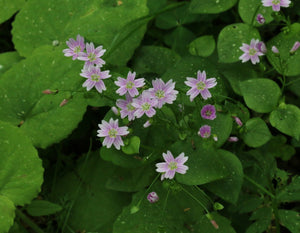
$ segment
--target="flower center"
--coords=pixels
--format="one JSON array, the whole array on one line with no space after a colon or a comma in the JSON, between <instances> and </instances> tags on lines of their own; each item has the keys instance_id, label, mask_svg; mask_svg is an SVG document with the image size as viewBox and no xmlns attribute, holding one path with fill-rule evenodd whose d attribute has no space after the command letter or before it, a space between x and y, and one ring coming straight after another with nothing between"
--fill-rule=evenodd
<instances>
[{"instance_id":1,"label":"flower center","mask_svg":"<svg viewBox=\"0 0 300 233\"><path fill-rule=\"evenodd\" d=\"M206 85L205 84L204 82L200 81L199 81L196 86L197 86L197 89L200 90L204 90Z\"/></svg>"},{"instance_id":2,"label":"flower center","mask_svg":"<svg viewBox=\"0 0 300 233\"><path fill-rule=\"evenodd\" d=\"M88 57L89 61L95 61L96 59L96 55L93 53L89 53Z\"/></svg>"},{"instance_id":3,"label":"flower center","mask_svg":"<svg viewBox=\"0 0 300 233\"><path fill-rule=\"evenodd\" d=\"M147 111L150 109L151 105L150 104L146 102L147 103L142 104L142 110Z\"/></svg>"},{"instance_id":4,"label":"flower center","mask_svg":"<svg viewBox=\"0 0 300 233\"><path fill-rule=\"evenodd\" d=\"M206 138L210 137L210 132L204 132L203 135L204 138Z\"/></svg>"},{"instance_id":5,"label":"flower center","mask_svg":"<svg viewBox=\"0 0 300 233\"><path fill-rule=\"evenodd\" d=\"M77 55L81 50L81 47L80 46L76 46L74 49L74 51Z\"/></svg>"},{"instance_id":6,"label":"flower center","mask_svg":"<svg viewBox=\"0 0 300 233\"><path fill-rule=\"evenodd\" d=\"M126 84L126 88L129 89L133 88L134 87L134 83L130 81L129 80Z\"/></svg>"},{"instance_id":7,"label":"flower center","mask_svg":"<svg viewBox=\"0 0 300 233\"><path fill-rule=\"evenodd\" d=\"M207 111L206 111L205 115L207 116L211 116L212 112L209 110Z\"/></svg>"},{"instance_id":8,"label":"flower center","mask_svg":"<svg viewBox=\"0 0 300 233\"><path fill-rule=\"evenodd\" d=\"M276 5L280 4L280 0L274 0L271 2L275 5Z\"/></svg>"},{"instance_id":9,"label":"flower center","mask_svg":"<svg viewBox=\"0 0 300 233\"><path fill-rule=\"evenodd\" d=\"M177 163L175 162L171 162L168 164L168 168L172 170L174 170L178 168L177 165Z\"/></svg>"},{"instance_id":10,"label":"flower center","mask_svg":"<svg viewBox=\"0 0 300 233\"><path fill-rule=\"evenodd\" d=\"M165 95L164 91L160 90L158 90L157 92L156 90L155 96L159 99L166 97L165 96Z\"/></svg>"},{"instance_id":11,"label":"flower center","mask_svg":"<svg viewBox=\"0 0 300 233\"><path fill-rule=\"evenodd\" d=\"M91 80L95 82L98 82L100 79L100 75L94 74L91 75Z\"/></svg>"},{"instance_id":12,"label":"flower center","mask_svg":"<svg viewBox=\"0 0 300 233\"><path fill-rule=\"evenodd\" d=\"M108 134L110 138L116 138L117 134L118 133L116 129L113 128L109 130Z\"/></svg>"},{"instance_id":13,"label":"flower center","mask_svg":"<svg viewBox=\"0 0 300 233\"><path fill-rule=\"evenodd\" d=\"M130 112L135 110L135 107L131 105L133 104L129 103L126 105L128 111L130 111Z\"/></svg>"},{"instance_id":14,"label":"flower center","mask_svg":"<svg viewBox=\"0 0 300 233\"><path fill-rule=\"evenodd\" d=\"M250 48L249 50L249 54L250 56L254 56L255 55L257 51L253 48Z\"/></svg>"}]
</instances>

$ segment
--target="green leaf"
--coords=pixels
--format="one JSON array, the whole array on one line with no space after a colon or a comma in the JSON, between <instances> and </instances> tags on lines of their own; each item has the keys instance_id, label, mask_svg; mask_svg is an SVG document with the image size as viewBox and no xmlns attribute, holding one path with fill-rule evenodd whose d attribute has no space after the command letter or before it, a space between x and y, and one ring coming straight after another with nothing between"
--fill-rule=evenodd
<instances>
[{"instance_id":1,"label":"green leaf","mask_svg":"<svg viewBox=\"0 0 300 233\"><path fill-rule=\"evenodd\" d=\"M32 216L41 216L50 215L58 212L62 210L62 208L61 206L51 202L44 200L34 200L26 207L26 211Z\"/></svg>"},{"instance_id":2,"label":"green leaf","mask_svg":"<svg viewBox=\"0 0 300 233\"><path fill-rule=\"evenodd\" d=\"M81 86L84 80L79 76L81 63L64 57L61 51L52 52L52 48L45 47L30 57L20 62L4 74L0 80L0 120L7 121L15 125L20 125L21 130L27 134L31 139L36 147L45 148L50 145L61 140L70 134L77 125L85 112L87 104L83 96L78 90L85 91ZM62 90L55 94L46 95L42 93L45 89L58 90ZM68 103L62 107L59 106L64 99L68 99Z\"/></svg>"},{"instance_id":3,"label":"green leaf","mask_svg":"<svg viewBox=\"0 0 300 233\"><path fill-rule=\"evenodd\" d=\"M270 121L271 125L283 133L296 138L297 139L299 139L300 133L300 110L297 106L289 104L284 104L283 102L278 108L271 112L270 117Z\"/></svg>"},{"instance_id":4,"label":"green leaf","mask_svg":"<svg viewBox=\"0 0 300 233\"><path fill-rule=\"evenodd\" d=\"M239 197L238 203L236 205L240 214L252 212L260 206L263 202L263 198L262 197L258 197L251 195L242 193Z\"/></svg>"},{"instance_id":5,"label":"green leaf","mask_svg":"<svg viewBox=\"0 0 300 233\"><path fill-rule=\"evenodd\" d=\"M42 162L39 158L36 150L33 146L29 138L19 128L15 127L8 123L0 122L0 195L7 197L12 202L16 205L23 205L29 203L38 193L40 191L40 187L43 181L43 171Z\"/></svg>"},{"instance_id":6,"label":"green leaf","mask_svg":"<svg viewBox=\"0 0 300 233\"><path fill-rule=\"evenodd\" d=\"M247 121L244 127L244 131L242 135L242 137L244 141L248 146L253 147L259 147L263 145L268 142L271 138L271 134L265 122L260 118L251 118L251 119Z\"/></svg>"},{"instance_id":7,"label":"green leaf","mask_svg":"<svg viewBox=\"0 0 300 233\"><path fill-rule=\"evenodd\" d=\"M14 15L17 11L21 9L26 2L25 0L0 0L0 7L1 5L0 12L0 24L7 20Z\"/></svg>"},{"instance_id":8,"label":"green leaf","mask_svg":"<svg viewBox=\"0 0 300 233\"><path fill-rule=\"evenodd\" d=\"M127 140L123 140L125 141L124 144L125 144L122 148L122 150L124 153L129 155L133 154L137 154L139 153L140 143L140 138L136 136L131 137L127 142Z\"/></svg>"},{"instance_id":9,"label":"green leaf","mask_svg":"<svg viewBox=\"0 0 300 233\"><path fill-rule=\"evenodd\" d=\"M267 57L269 61L273 66L280 74L284 74L288 76L295 76L300 74L300 68L299 64L300 58L300 50L296 51L295 55L290 55L290 51L296 41L300 41L300 23L295 23L287 28L288 32L282 32L277 35L267 42L267 47L270 52L267 53ZM280 57L276 56L271 50L271 46L276 46L280 53ZM281 58L281 63L280 61Z\"/></svg>"},{"instance_id":10,"label":"green leaf","mask_svg":"<svg viewBox=\"0 0 300 233\"><path fill-rule=\"evenodd\" d=\"M198 56L207 57L211 55L214 52L215 48L215 41L213 36L209 35L205 36L203 36L199 37L191 42L189 45L189 50L190 54Z\"/></svg>"},{"instance_id":11,"label":"green leaf","mask_svg":"<svg viewBox=\"0 0 300 233\"><path fill-rule=\"evenodd\" d=\"M257 220L247 229L246 233L261 233L265 232L265 231L271 223L272 217L272 209L268 207L263 207L253 212L253 213L250 219L251 220Z\"/></svg>"},{"instance_id":12,"label":"green leaf","mask_svg":"<svg viewBox=\"0 0 300 233\"><path fill-rule=\"evenodd\" d=\"M1 53L0 56L0 76L6 72L7 70L11 68L11 66L18 62L22 59L17 52L7 52L5 53Z\"/></svg>"},{"instance_id":13,"label":"green leaf","mask_svg":"<svg viewBox=\"0 0 300 233\"><path fill-rule=\"evenodd\" d=\"M163 47L155 46L143 46L137 50L133 59L133 68L138 74L150 72L157 73L155 74L162 75L169 68L173 66L180 58L180 56L176 54L173 50Z\"/></svg>"},{"instance_id":14,"label":"green leaf","mask_svg":"<svg viewBox=\"0 0 300 233\"><path fill-rule=\"evenodd\" d=\"M281 222L281 225L285 226L285 227L291 231L291 233L296 233L300 232L300 224L299 226L300 219L299 212L291 210L279 210L278 213L279 218Z\"/></svg>"},{"instance_id":15,"label":"green leaf","mask_svg":"<svg viewBox=\"0 0 300 233\"><path fill-rule=\"evenodd\" d=\"M277 200L281 202L295 202L300 201L300 194L299 196L300 190L300 176L296 176L292 179L291 183L282 190L276 195Z\"/></svg>"},{"instance_id":16,"label":"green leaf","mask_svg":"<svg viewBox=\"0 0 300 233\"><path fill-rule=\"evenodd\" d=\"M220 227L217 229L215 229L208 218L205 216L201 216L199 221L193 228L196 230L193 232L198 233L204 233L202 232L209 233L216 233L214 232L223 233L234 233L236 232L232 226L230 220L224 217L215 212L214 211L211 215L213 219L217 224Z\"/></svg>"},{"instance_id":17,"label":"green leaf","mask_svg":"<svg viewBox=\"0 0 300 233\"><path fill-rule=\"evenodd\" d=\"M233 24L229 25L222 29L222 30L219 35L218 40L217 46L219 58L220 63L233 63L239 61L239 57L243 54L239 47L241 47L243 43L250 44L251 39L260 39L260 35L257 29L250 26L246 24L240 23L236 23L238 24Z\"/></svg>"},{"instance_id":18,"label":"green leaf","mask_svg":"<svg viewBox=\"0 0 300 233\"><path fill-rule=\"evenodd\" d=\"M264 7L261 0L240 0L239 3L238 8L239 14L244 22L246 23L257 27L262 26L262 24L259 24L256 19L257 15L260 14L265 18L265 25L273 20L272 14L273 12L272 7Z\"/></svg>"},{"instance_id":19,"label":"green leaf","mask_svg":"<svg viewBox=\"0 0 300 233\"><path fill-rule=\"evenodd\" d=\"M213 14L222 12L227 10L234 6L236 4L237 0L218 0L214 1L210 0L192 0L190 6L190 10L192 13L209 14Z\"/></svg>"},{"instance_id":20,"label":"green leaf","mask_svg":"<svg viewBox=\"0 0 300 233\"><path fill-rule=\"evenodd\" d=\"M251 79L253 80L249 80L241 82L240 85L241 91L247 106L251 109L257 112L262 113L266 113L270 112L275 109L278 103L281 93L279 86L273 81L268 79Z\"/></svg>"},{"instance_id":21,"label":"green leaf","mask_svg":"<svg viewBox=\"0 0 300 233\"><path fill-rule=\"evenodd\" d=\"M13 225L14 221L15 213L15 207L13 202L8 198L4 196L0 195L0 220L1 218L0 225L0 231L1 233L5 233L8 232L9 228Z\"/></svg>"},{"instance_id":22,"label":"green leaf","mask_svg":"<svg viewBox=\"0 0 300 233\"><path fill-rule=\"evenodd\" d=\"M211 192L225 200L231 203L236 203L238 199L242 185L243 181L243 170L242 165L238 158L235 155L228 151L224 150L218 150L218 154L221 161L226 168L229 172L229 175L226 176L226 178L209 183L205 185Z\"/></svg>"},{"instance_id":23,"label":"green leaf","mask_svg":"<svg viewBox=\"0 0 300 233\"><path fill-rule=\"evenodd\" d=\"M148 14L147 1L145 0L138 1L134 0L120 1L108 1L104 0L96 1L82 0L68 1L52 0L41 2L38 0L30 0L19 13L16 18L13 25L13 38L14 44L18 52L23 56L29 56L35 48L45 45L51 45L55 39L62 45L57 47L60 51L66 47L65 42L70 38L75 38L77 34L84 36L87 41L91 41L98 45L103 45L109 54L111 45L123 30L125 25ZM131 33L123 44L114 51L113 55L109 58L109 62L118 65L125 65L130 58L142 39L146 28L145 25ZM132 27L136 26L135 22Z\"/></svg>"}]
</instances>

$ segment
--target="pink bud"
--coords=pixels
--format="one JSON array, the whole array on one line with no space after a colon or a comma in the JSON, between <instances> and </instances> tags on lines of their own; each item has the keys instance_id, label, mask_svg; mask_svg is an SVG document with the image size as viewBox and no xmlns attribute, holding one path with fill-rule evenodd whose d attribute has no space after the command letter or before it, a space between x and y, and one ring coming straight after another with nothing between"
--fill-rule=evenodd
<instances>
[{"instance_id":1,"label":"pink bud","mask_svg":"<svg viewBox=\"0 0 300 233\"><path fill-rule=\"evenodd\" d=\"M243 126L243 123L242 122L238 117L234 116L233 117L235 121L239 126Z\"/></svg>"},{"instance_id":2,"label":"pink bud","mask_svg":"<svg viewBox=\"0 0 300 233\"><path fill-rule=\"evenodd\" d=\"M291 50L290 49L290 53L295 53L298 49L300 46L300 42L298 41L296 41L293 46Z\"/></svg>"},{"instance_id":3,"label":"pink bud","mask_svg":"<svg viewBox=\"0 0 300 233\"><path fill-rule=\"evenodd\" d=\"M151 126L151 124L149 120L148 120L144 123L143 127L146 128L150 126Z\"/></svg>"},{"instance_id":4,"label":"pink bud","mask_svg":"<svg viewBox=\"0 0 300 233\"><path fill-rule=\"evenodd\" d=\"M272 46L272 49L271 49L273 53L278 54L279 54L279 51L277 47L276 46Z\"/></svg>"},{"instance_id":5,"label":"pink bud","mask_svg":"<svg viewBox=\"0 0 300 233\"><path fill-rule=\"evenodd\" d=\"M213 225L215 229L219 229L219 227L215 220L210 220L211 224Z\"/></svg>"},{"instance_id":6,"label":"pink bud","mask_svg":"<svg viewBox=\"0 0 300 233\"><path fill-rule=\"evenodd\" d=\"M263 53L265 54L267 51L267 50L266 46L264 42L260 41L257 45L258 50Z\"/></svg>"},{"instance_id":7,"label":"pink bud","mask_svg":"<svg viewBox=\"0 0 300 233\"><path fill-rule=\"evenodd\" d=\"M47 89L41 92L44 94L52 94L53 92L49 89Z\"/></svg>"},{"instance_id":8,"label":"pink bud","mask_svg":"<svg viewBox=\"0 0 300 233\"><path fill-rule=\"evenodd\" d=\"M156 192L152 192L148 194L147 197L147 198L150 203L154 203L158 201L159 199L159 198Z\"/></svg>"},{"instance_id":9,"label":"pink bud","mask_svg":"<svg viewBox=\"0 0 300 233\"><path fill-rule=\"evenodd\" d=\"M111 109L116 116L117 114L118 116L119 112L117 108L113 106Z\"/></svg>"},{"instance_id":10,"label":"pink bud","mask_svg":"<svg viewBox=\"0 0 300 233\"><path fill-rule=\"evenodd\" d=\"M66 100L65 98L60 104L59 106L61 107L67 104L68 102L67 98Z\"/></svg>"},{"instance_id":11,"label":"pink bud","mask_svg":"<svg viewBox=\"0 0 300 233\"><path fill-rule=\"evenodd\" d=\"M258 14L256 18L256 19L259 24L264 24L265 22L265 18L262 16L264 15Z\"/></svg>"},{"instance_id":12,"label":"pink bud","mask_svg":"<svg viewBox=\"0 0 300 233\"><path fill-rule=\"evenodd\" d=\"M213 135L213 140L217 142L218 140L218 139L217 135Z\"/></svg>"},{"instance_id":13,"label":"pink bud","mask_svg":"<svg viewBox=\"0 0 300 233\"><path fill-rule=\"evenodd\" d=\"M237 137L232 136L228 138L228 141L231 142L235 142L239 141L238 137Z\"/></svg>"}]
</instances>

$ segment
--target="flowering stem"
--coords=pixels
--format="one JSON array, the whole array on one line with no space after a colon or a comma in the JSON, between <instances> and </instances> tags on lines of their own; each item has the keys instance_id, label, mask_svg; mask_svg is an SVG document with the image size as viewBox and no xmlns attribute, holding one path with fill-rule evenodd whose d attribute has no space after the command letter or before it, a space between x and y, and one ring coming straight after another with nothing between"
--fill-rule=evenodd
<instances>
[{"instance_id":1,"label":"flowering stem","mask_svg":"<svg viewBox=\"0 0 300 233\"><path fill-rule=\"evenodd\" d=\"M263 191L263 192L267 194L273 199L275 199L275 196L270 192L262 186L261 185L257 183L252 179L246 175L244 173L244 178L255 186L259 189Z\"/></svg>"},{"instance_id":2,"label":"flowering stem","mask_svg":"<svg viewBox=\"0 0 300 233\"><path fill-rule=\"evenodd\" d=\"M44 233L44 231L37 226L34 222L21 211L18 209L16 209L16 215L25 223L36 233Z\"/></svg>"},{"instance_id":3,"label":"flowering stem","mask_svg":"<svg viewBox=\"0 0 300 233\"><path fill-rule=\"evenodd\" d=\"M170 189L168 189L167 195L165 200L162 213L165 211L167 203L168 197L169 197Z\"/></svg>"},{"instance_id":4,"label":"flowering stem","mask_svg":"<svg viewBox=\"0 0 300 233\"><path fill-rule=\"evenodd\" d=\"M214 203L208 195L196 185L194 185L195 188L202 194L204 194L202 195L212 203L210 204L214 204Z\"/></svg>"},{"instance_id":5,"label":"flowering stem","mask_svg":"<svg viewBox=\"0 0 300 233\"><path fill-rule=\"evenodd\" d=\"M209 212L205 206L192 194L183 187L182 186L182 190L185 192L193 199L199 204L200 204L202 208L206 211L207 214L209 214Z\"/></svg>"},{"instance_id":6,"label":"flowering stem","mask_svg":"<svg viewBox=\"0 0 300 233\"><path fill-rule=\"evenodd\" d=\"M158 174L152 182L145 192L142 196L138 203L137 202L137 207L139 207L146 193L148 193L151 188L156 181L159 177L161 174Z\"/></svg>"}]
</instances>

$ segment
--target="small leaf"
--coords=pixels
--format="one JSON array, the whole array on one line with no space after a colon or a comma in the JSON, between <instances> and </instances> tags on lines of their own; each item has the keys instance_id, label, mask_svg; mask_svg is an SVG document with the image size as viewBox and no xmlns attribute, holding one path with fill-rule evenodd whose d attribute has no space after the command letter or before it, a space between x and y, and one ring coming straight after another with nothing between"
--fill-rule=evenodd
<instances>
[{"instance_id":1,"label":"small leaf","mask_svg":"<svg viewBox=\"0 0 300 233\"><path fill-rule=\"evenodd\" d=\"M137 154L139 153L140 143L140 138L136 136L134 136L130 138L127 143L126 142L124 146L122 146L122 151L126 154L130 155L133 154Z\"/></svg>"},{"instance_id":2,"label":"small leaf","mask_svg":"<svg viewBox=\"0 0 300 233\"><path fill-rule=\"evenodd\" d=\"M260 113L266 113L270 112L275 109L278 103L281 93L279 86L273 81L268 79L252 79L240 83L240 87L245 101L247 106L253 110Z\"/></svg>"},{"instance_id":3,"label":"small leaf","mask_svg":"<svg viewBox=\"0 0 300 233\"><path fill-rule=\"evenodd\" d=\"M51 202L44 200L34 200L26 207L26 211L32 216L41 216L50 215L58 212L62 210L62 208L61 206Z\"/></svg>"},{"instance_id":4,"label":"small leaf","mask_svg":"<svg viewBox=\"0 0 300 233\"><path fill-rule=\"evenodd\" d=\"M205 14L213 14L222 12L227 10L234 6L236 4L237 0L193 0L192 1L190 5L190 10L192 13Z\"/></svg>"},{"instance_id":5,"label":"small leaf","mask_svg":"<svg viewBox=\"0 0 300 233\"><path fill-rule=\"evenodd\" d=\"M1 218L0 225L0 231L1 233L5 233L8 232L9 228L13 225L14 221L15 213L15 207L13 202L8 198L4 196L0 195L0 220Z\"/></svg>"},{"instance_id":6,"label":"small leaf","mask_svg":"<svg viewBox=\"0 0 300 233\"><path fill-rule=\"evenodd\" d=\"M271 223L272 217L272 209L268 207L263 207L259 209L255 211L254 211L250 219L251 220L257 220L247 229L246 233L261 233L265 232L265 231Z\"/></svg>"},{"instance_id":7,"label":"small leaf","mask_svg":"<svg viewBox=\"0 0 300 233\"><path fill-rule=\"evenodd\" d=\"M285 227L291 231L291 233L299 233L300 231L300 223L299 225L300 219L299 212L291 210L279 210L278 213L279 218L281 222L281 225L285 226Z\"/></svg>"},{"instance_id":8,"label":"small leaf","mask_svg":"<svg viewBox=\"0 0 300 233\"><path fill-rule=\"evenodd\" d=\"M203 36L199 37L191 42L189 45L189 50L190 54L198 56L207 57L211 55L214 52L215 48L215 41L213 36L209 35L205 36Z\"/></svg>"}]
</instances>

